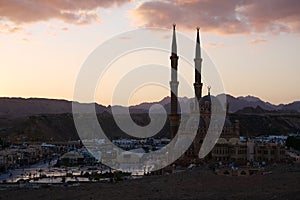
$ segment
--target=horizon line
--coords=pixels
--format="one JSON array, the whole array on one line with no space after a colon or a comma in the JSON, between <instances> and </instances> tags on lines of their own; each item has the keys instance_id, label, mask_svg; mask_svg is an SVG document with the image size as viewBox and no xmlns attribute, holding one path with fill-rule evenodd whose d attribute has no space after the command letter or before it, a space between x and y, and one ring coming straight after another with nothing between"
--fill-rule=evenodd
<instances>
[{"instance_id":1,"label":"horizon line","mask_svg":"<svg viewBox=\"0 0 300 200\"><path fill-rule=\"evenodd\" d=\"M0 96L0 99L5 99L3 98L12 99L26 99L24 100L33 99L39 99L50 100L65 101L83 104L97 104L106 107L113 106L130 107L137 106L144 103L154 103L159 102L166 98L171 97L168 95L166 96L161 98L155 101L147 101L139 102L134 104L126 105L117 104L113 105L109 104L101 103L97 101L91 102L80 102L72 100L73 99L54 97L48 97L30 96L31 97L23 96ZM287 103L278 103L278 104L267 101L265 101L259 97L258 96L250 95L250 94L243 96L244 95L236 96L226 93L220 93L222 94L213 95L211 96L227 95L231 96L235 98L246 97L252 97L257 98L263 102L268 103L269 103L275 106L293 104L291 103L299 102L300 100L294 100L290 101ZM177 98L185 98L192 99L196 97L181 96Z\"/></svg>"}]
</instances>

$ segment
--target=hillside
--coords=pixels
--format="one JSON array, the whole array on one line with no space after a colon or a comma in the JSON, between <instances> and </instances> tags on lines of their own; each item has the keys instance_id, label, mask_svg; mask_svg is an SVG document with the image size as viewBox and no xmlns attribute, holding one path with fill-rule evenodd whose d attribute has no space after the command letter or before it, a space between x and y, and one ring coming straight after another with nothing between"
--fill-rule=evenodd
<instances>
[{"instance_id":1,"label":"hillside","mask_svg":"<svg viewBox=\"0 0 300 200\"><path fill-rule=\"evenodd\" d=\"M0 119L0 122L2 122L0 131L0 137L8 137L12 140L23 141L60 141L77 140L79 139L73 120L72 114L67 113L63 114L50 114L38 115L10 120L5 123L1 121L6 121ZM121 138L119 137L129 138L130 136L124 133L116 124L111 114L107 113L97 114L98 120L103 130L109 138ZM132 117L135 122L141 126L146 126L149 122L149 118L148 114L133 114ZM162 137L168 130L167 122L163 129L155 137Z\"/></svg>"},{"instance_id":2,"label":"hillside","mask_svg":"<svg viewBox=\"0 0 300 200\"><path fill-rule=\"evenodd\" d=\"M58 141L77 140L78 138L77 132L74 125L73 119L71 114L51 114L49 115L38 115L12 120L4 127L1 125L2 129L0 131L0 137L18 138L22 141ZM272 113L266 114L258 113L260 114L252 113L253 114L237 112L239 113L230 114L229 118L233 121L238 119L240 122L240 129L241 135L279 135L300 132L300 114L286 114L278 113L280 114ZM129 136L119 129L115 123L113 117L109 114L99 114L98 119L101 126L109 138L128 138ZM149 118L147 114L133 114L132 116L135 122L141 126L148 124ZM169 128L167 121L164 127L155 137L168 137Z\"/></svg>"},{"instance_id":3,"label":"hillside","mask_svg":"<svg viewBox=\"0 0 300 200\"><path fill-rule=\"evenodd\" d=\"M75 128L71 111L72 102L63 100L37 99L5 98L0 98L0 137L8 137L24 141L49 141L54 140L58 141L77 140L78 136ZM286 134L300 132L300 113L296 112L298 109L299 102L295 102L290 104L277 106L273 107L268 104L264 104L257 98L252 97L236 98L228 96L228 102L232 102L230 107L234 110L241 108L237 111L229 114L230 121L239 120L240 124L241 135L253 135ZM111 108L96 104L96 108L99 122L109 138L130 137L117 127L111 114ZM147 111L154 103L145 103L130 107L131 116L136 123L142 126L149 124L149 118ZM169 127L167 121L164 127L155 137L168 137ZM165 107L169 112L169 96L158 103ZM184 98L179 99L185 107L185 109L189 109L189 104L192 99ZM119 114L124 114L126 107L118 106L114 106ZM270 109L275 107L280 109ZM265 106L257 106L257 104Z\"/></svg>"},{"instance_id":4,"label":"hillside","mask_svg":"<svg viewBox=\"0 0 300 200\"><path fill-rule=\"evenodd\" d=\"M258 111L258 109L246 108L247 112L240 111L236 112L237 113L230 114L230 118L232 121L239 120L240 124L240 131L241 135L247 136L247 135L251 136L264 135L285 135L291 133L296 133L300 131L300 113L288 113L264 111L260 108L258 113L253 112L251 113L248 112L250 110L254 110Z\"/></svg>"}]
</instances>

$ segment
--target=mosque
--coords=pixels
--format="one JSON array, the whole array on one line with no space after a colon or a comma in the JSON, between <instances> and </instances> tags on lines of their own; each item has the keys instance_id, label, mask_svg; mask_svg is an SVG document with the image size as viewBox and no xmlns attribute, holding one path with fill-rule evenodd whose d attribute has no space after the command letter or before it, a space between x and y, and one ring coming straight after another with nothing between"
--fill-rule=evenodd
<instances>
[{"instance_id":1,"label":"mosque","mask_svg":"<svg viewBox=\"0 0 300 200\"><path fill-rule=\"evenodd\" d=\"M180 159L176 162L184 165L185 164L194 163L198 161L198 154L208 129L212 112L212 102L216 102L217 105L219 102L217 98L210 94L210 87L208 87L208 93L206 96L202 96L202 91L203 85L201 77L202 62L200 42L199 28L197 28L196 41L195 57L194 61L195 73L194 87L195 99L194 105L191 104L192 112L199 112L200 116L199 126L194 140L192 144L189 148ZM177 98L179 81L178 83L177 77L178 61L176 35L176 26L174 23L173 27L172 48L172 52L170 58L172 71L170 84L171 94L171 112L169 116L170 126L170 137L174 138L178 130L180 123L180 115L178 111L178 103ZM239 123L240 122L236 121L232 124L225 112L226 117L220 138L226 141L233 140L233 138L238 139L240 135L239 132ZM195 104L199 104L198 109L195 109ZM208 155L209 158L212 155Z\"/></svg>"},{"instance_id":2,"label":"mosque","mask_svg":"<svg viewBox=\"0 0 300 200\"><path fill-rule=\"evenodd\" d=\"M210 87L208 87L208 93L206 96L202 96L202 90L203 84L201 78L202 60L200 43L199 28L197 28L196 40L195 59L194 58L195 77L194 84L195 102L191 105L192 111L191 115L198 117L199 123L197 127L197 131L192 143L190 146L175 163L176 165L187 166L191 164L196 164L205 161L221 162L225 163L234 162L242 165L250 161L258 160L280 160L284 159L284 149L281 147L276 147L260 146L255 144L249 140L246 142L240 142L240 134L239 121L230 122L228 112L228 105L220 105L218 98L210 94ZM179 83L177 77L178 61L179 57L177 54L176 31L176 24L173 25L172 52L170 57L171 63L171 79L170 83L171 97L171 111L169 115L170 129L170 138L173 140L179 130L180 124L183 120L178 110L178 102L177 98L178 92L178 87ZM218 107L224 110L223 115L224 119L217 140L213 147L203 159L200 159L198 155L205 138L209 134L215 134L208 131L213 114L215 108ZM263 151L259 148L266 148L268 152L267 154L262 154Z\"/></svg>"}]
</instances>

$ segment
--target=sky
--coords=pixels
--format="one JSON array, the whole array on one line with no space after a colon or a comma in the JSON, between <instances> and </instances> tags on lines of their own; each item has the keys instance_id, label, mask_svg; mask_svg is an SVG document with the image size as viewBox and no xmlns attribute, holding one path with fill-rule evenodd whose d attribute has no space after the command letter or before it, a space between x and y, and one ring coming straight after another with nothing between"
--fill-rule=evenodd
<instances>
[{"instance_id":1,"label":"sky","mask_svg":"<svg viewBox=\"0 0 300 200\"><path fill-rule=\"evenodd\" d=\"M91 53L102 43L119 34L143 27L153 27L169 29L172 35L172 24L176 23L177 30L194 40L196 27L200 26L202 51L206 53L212 61L221 75L225 92L234 96L241 96L252 95L274 104L289 103L300 99L300 61L299 57L300 47L300 0L224 0L220 1L210 0L169 0L153 1L113 0L109 1L101 0L70 1L66 0L0 0L0 97L36 97L72 100L76 79L82 65ZM170 94L167 88L148 86L133 91L128 103L135 104L146 101L157 101ZM122 63L119 59L119 67L125 68L133 63L130 59L143 61L143 55L133 54ZM96 102L106 105L112 104L111 95L96 96ZM111 89L109 83L111 75L107 80L107 84L100 81L102 90L107 92ZM165 55L166 59L164 64L169 65L169 55ZM183 96L193 97L192 93L183 93ZM144 52L149 56L158 52ZM185 64L180 60L179 69ZM189 75L192 83L193 76L191 71ZM171 46L171 37L167 37L170 41Z\"/></svg>"}]
</instances>

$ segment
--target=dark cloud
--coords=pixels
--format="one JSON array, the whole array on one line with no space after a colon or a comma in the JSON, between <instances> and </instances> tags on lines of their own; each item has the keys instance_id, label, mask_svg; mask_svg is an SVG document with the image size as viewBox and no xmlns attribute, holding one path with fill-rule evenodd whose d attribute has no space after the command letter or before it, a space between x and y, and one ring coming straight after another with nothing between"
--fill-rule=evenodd
<instances>
[{"instance_id":1,"label":"dark cloud","mask_svg":"<svg viewBox=\"0 0 300 200\"><path fill-rule=\"evenodd\" d=\"M118 6L122 4L131 1L129 0L70 0L6 0L0 0L0 22L1 20L3 25L7 22L12 23L19 25L41 21L45 21L55 19L63 21L67 23L74 24L86 24L100 20L96 11L98 7L105 8L113 6Z\"/></svg>"},{"instance_id":2,"label":"dark cloud","mask_svg":"<svg viewBox=\"0 0 300 200\"><path fill-rule=\"evenodd\" d=\"M275 33L284 32L300 32L300 0L223 0L219 1L213 0L177 0L173 1L165 1L145 2L140 4L132 13L135 19L141 24L148 26L168 27L175 22L183 28L192 29L199 25L203 31L213 32L221 34L245 34L254 32L258 33L271 32Z\"/></svg>"}]
</instances>

